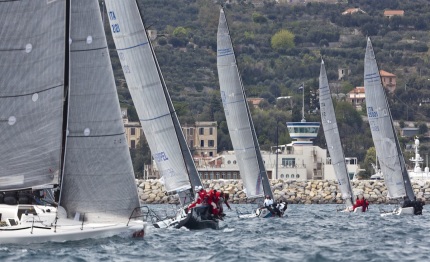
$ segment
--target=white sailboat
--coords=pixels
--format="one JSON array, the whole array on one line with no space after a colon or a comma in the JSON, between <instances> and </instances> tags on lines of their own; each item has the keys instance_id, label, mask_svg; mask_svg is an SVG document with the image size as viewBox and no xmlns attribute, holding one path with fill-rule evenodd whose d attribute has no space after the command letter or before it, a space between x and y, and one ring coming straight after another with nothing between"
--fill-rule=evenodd
<instances>
[{"instance_id":1,"label":"white sailboat","mask_svg":"<svg viewBox=\"0 0 430 262\"><path fill-rule=\"evenodd\" d=\"M321 66L319 80L319 98L320 104L321 120L327 145L338 182L338 186L340 190L346 206L346 210L353 211L353 192L349 177L341 142L333 105L331 93L329 87L324 61L321 61Z\"/></svg>"},{"instance_id":2,"label":"white sailboat","mask_svg":"<svg viewBox=\"0 0 430 262\"><path fill-rule=\"evenodd\" d=\"M224 11L221 7L220 13L217 37L217 65L222 101L230 136L236 156L244 186L247 198L258 198L268 194L273 200L273 195L266 170L263 162L257 138L240 75L238 69L234 52L225 15ZM267 217L273 215L266 209L259 209L258 211L250 216Z\"/></svg>"},{"instance_id":3,"label":"white sailboat","mask_svg":"<svg viewBox=\"0 0 430 262\"><path fill-rule=\"evenodd\" d=\"M106 41L97 0L60 0L54 1L34 0L0 2L1 37L0 42L0 75L2 80L0 86L0 221L0 243L16 243L20 244L50 241L67 241L110 236L127 232L144 233L145 223L131 218L135 217L134 210L139 211L139 203L130 156L126 140ZM50 192L55 192L55 197L48 197Z\"/></svg>"},{"instance_id":4,"label":"white sailboat","mask_svg":"<svg viewBox=\"0 0 430 262\"><path fill-rule=\"evenodd\" d=\"M165 227L172 226L179 227L184 226L191 229L209 228L218 229L218 220L213 219L209 216L207 208L193 208L187 215L183 209L194 200L196 187L202 186L201 181L185 139L153 49L146 32L140 13L139 8L135 0L105 0L113 37L127 83L145 135L163 181L166 191L171 194L177 193L182 206L175 217L154 223L155 227Z\"/></svg>"},{"instance_id":5,"label":"white sailboat","mask_svg":"<svg viewBox=\"0 0 430 262\"><path fill-rule=\"evenodd\" d=\"M372 135L381 170L384 175L384 182L388 191L388 197L392 199L404 200L406 202L413 201L415 197L406 168L404 159L393 124L392 117L383 87L370 38L368 37L365 57L364 70L364 82L367 112ZM399 215L407 214L414 215L414 207L398 207L394 211L387 213Z\"/></svg>"}]
</instances>

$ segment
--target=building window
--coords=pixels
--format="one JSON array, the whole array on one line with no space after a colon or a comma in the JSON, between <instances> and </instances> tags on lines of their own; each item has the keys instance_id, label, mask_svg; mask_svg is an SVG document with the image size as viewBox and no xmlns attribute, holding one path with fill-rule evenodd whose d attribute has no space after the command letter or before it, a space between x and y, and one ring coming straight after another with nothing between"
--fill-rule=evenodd
<instances>
[{"instance_id":1,"label":"building window","mask_svg":"<svg viewBox=\"0 0 430 262\"><path fill-rule=\"evenodd\" d=\"M200 142L200 146L203 147L204 147L204 140L201 140Z\"/></svg>"},{"instance_id":2,"label":"building window","mask_svg":"<svg viewBox=\"0 0 430 262\"><path fill-rule=\"evenodd\" d=\"M208 140L208 147L214 147L214 140Z\"/></svg>"},{"instance_id":3,"label":"building window","mask_svg":"<svg viewBox=\"0 0 430 262\"><path fill-rule=\"evenodd\" d=\"M233 162L233 164L236 164L237 163L235 159Z\"/></svg>"},{"instance_id":4,"label":"building window","mask_svg":"<svg viewBox=\"0 0 430 262\"><path fill-rule=\"evenodd\" d=\"M193 148L194 146L194 141L192 140L190 140L190 147Z\"/></svg>"},{"instance_id":5,"label":"building window","mask_svg":"<svg viewBox=\"0 0 430 262\"><path fill-rule=\"evenodd\" d=\"M300 175L298 174L296 174L296 178L300 178Z\"/></svg>"},{"instance_id":6,"label":"building window","mask_svg":"<svg viewBox=\"0 0 430 262\"><path fill-rule=\"evenodd\" d=\"M134 136L136 134L135 129L136 128L131 128L130 131L131 135Z\"/></svg>"},{"instance_id":7,"label":"building window","mask_svg":"<svg viewBox=\"0 0 430 262\"><path fill-rule=\"evenodd\" d=\"M224 179L226 178L225 173L221 173L221 178Z\"/></svg>"},{"instance_id":8,"label":"building window","mask_svg":"<svg viewBox=\"0 0 430 262\"><path fill-rule=\"evenodd\" d=\"M218 173L216 173L216 179L220 179L220 174Z\"/></svg>"},{"instance_id":9,"label":"building window","mask_svg":"<svg viewBox=\"0 0 430 262\"><path fill-rule=\"evenodd\" d=\"M199 135L204 135L204 128L199 128Z\"/></svg>"},{"instance_id":10,"label":"building window","mask_svg":"<svg viewBox=\"0 0 430 262\"><path fill-rule=\"evenodd\" d=\"M214 179L214 173L212 171L210 174L210 179Z\"/></svg>"},{"instance_id":11,"label":"building window","mask_svg":"<svg viewBox=\"0 0 430 262\"><path fill-rule=\"evenodd\" d=\"M212 135L213 135L213 128L211 128L213 127L209 128L209 134Z\"/></svg>"},{"instance_id":12,"label":"building window","mask_svg":"<svg viewBox=\"0 0 430 262\"><path fill-rule=\"evenodd\" d=\"M282 178L284 178L284 175L282 174L279 176Z\"/></svg>"},{"instance_id":13,"label":"building window","mask_svg":"<svg viewBox=\"0 0 430 262\"><path fill-rule=\"evenodd\" d=\"M228 159L227 164L231 164L231 161L229 160Z\"/></svg>"},{"instance_id":14,"label":"building window","mask_svg":"<svg viewBox=\"0 0 430 262\"><path fill-rule=\"evenodd\" d=\"M233 179L237 179L237 173L235 171L233 174Z\"/></svg>"},{"instance_id":15,"label":"building window","mask_svg":"<svg viewBox=\"0 0 430 262\"><path fill-rule=\"evenodd\" d=\"M227 179L231 179L231 173L229 171L227 174Z\"/></svg>"},{"instance_id":16,"label":"building window","mask_svg":"<svg viewBox=\"0 0 430 262\"><path fill-rule=\"evenodd\" d=\"M130 143L131 143L131 147L132 149L136 148L136 141L135 140L131 140Z\"/></svg>"},{"instance_id":17,"label":"building window","mask_svg":"<svg viewBox=\"0 0 430 262\"><path fill-rule=\"evenodd\" d=\"M294 167L295 165L295 158L282 158L282 165L286 167Z\"/></svg>"},{"instance_id":18,"label":"building window","mask_svg":"<svg viewBox=\"0 0 430 262\"><path fill-rule=\"evenodd\" d=\"M212 157L213 157L213 152L209 152L209 156Z\"/></svg>"},{"instance_id":19,"label":"building window","mask_svg":"<svg viewBox=\"0 0 430 262\"><path fill-rule=\"evenodd\" d=\"M189 134L192 135L194 135L194 129L192 128L189 129Z\"/></svg>"},{"instance_id":20,"label":"building window","mask_svg":"<svg viewBox=\"0 0 430 262\"><path fill-rule=\"evenodd\" d=\"M288 178L289 178L289 174L286 174L285 177Z\"/></svg>"}]
</instances>

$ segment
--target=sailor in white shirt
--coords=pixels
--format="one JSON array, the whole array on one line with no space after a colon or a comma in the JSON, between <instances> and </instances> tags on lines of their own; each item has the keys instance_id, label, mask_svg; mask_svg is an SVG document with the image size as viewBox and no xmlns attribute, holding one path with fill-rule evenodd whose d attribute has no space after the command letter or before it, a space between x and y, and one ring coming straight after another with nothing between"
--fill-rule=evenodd
<instances>
[{"instance_id":1,"label":"sailor in white shirt","mask_svg":"<svg viewBox=\"0 0 430 262\"><path fill-rule=\"evenodd\" d=\"M273 201L269 195L266 195L266 197L264 201L264 207L271 207L269 206L273 205Z\"/></svg>"}]
</instances>

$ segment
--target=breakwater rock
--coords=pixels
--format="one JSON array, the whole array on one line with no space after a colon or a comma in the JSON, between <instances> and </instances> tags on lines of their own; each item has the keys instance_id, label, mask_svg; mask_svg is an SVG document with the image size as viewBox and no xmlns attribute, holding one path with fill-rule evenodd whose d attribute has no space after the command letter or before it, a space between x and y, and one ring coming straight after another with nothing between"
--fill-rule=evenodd
<instances>
[{"instance_id":1,"label":"breakwater rock","mask_svg":"<svg viewBox=\"0 0 430 262\"><path fill-rule=\"evenodd\" d=\"M271 186L276 199L283 199L289 203L302 204L339 204L343 203L336 181L314 180L305 181L283 180L271 180ZM165 203L175 204L179 203L177 195L166 195L163 184L158 180L136 180L140 200L144 203L151 204L167 204ZM361 194L373 204L378 204L397 203L397 201L387 199L387 190L383 181L369 180L360 180L358 181L352 181L352 186L355 194ZM229 203L252 203L246 197L244 190L242 180L203 180L204 188L220 190L230 194ZM416 196L427 201L430 201L430 181L424 182L417 182L413 181L412 184Z\"/></svg>"}]
</instances>

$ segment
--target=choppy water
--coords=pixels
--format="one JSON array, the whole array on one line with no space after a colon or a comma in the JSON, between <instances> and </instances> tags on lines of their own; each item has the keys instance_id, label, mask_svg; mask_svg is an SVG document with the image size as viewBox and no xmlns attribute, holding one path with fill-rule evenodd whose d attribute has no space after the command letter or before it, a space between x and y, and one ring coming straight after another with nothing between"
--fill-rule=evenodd
<instances>
[{"instance_id":1,"label":"choppy water","mask_svg":"<svg viewBox=\"0 0 430 262\"><path fill-rule=\"evenodd\" d=\"M429 220L430 212L426 212L423 216L401 217L396 216L381 218L379 214L379 208L389 209L388 206L371 206L368 213L345 214L336 212L337 205L289 205L288 217L273 219L255 219L241 220L236 217L235 209L238 205L232 205L234 211L228 211L226 221L221 230L189 231L185 229L150 229L143 240L136 240L118 236L106 239L90 240L61 243L43 243L32 245L0 245L0 261L168 261L334 261L430 261L430 229ZM167 206L157 205L152 207L156 209L163 209ZM241 205L239 206L247 208L251 206Z\"/></svg>"}]
</instances>

